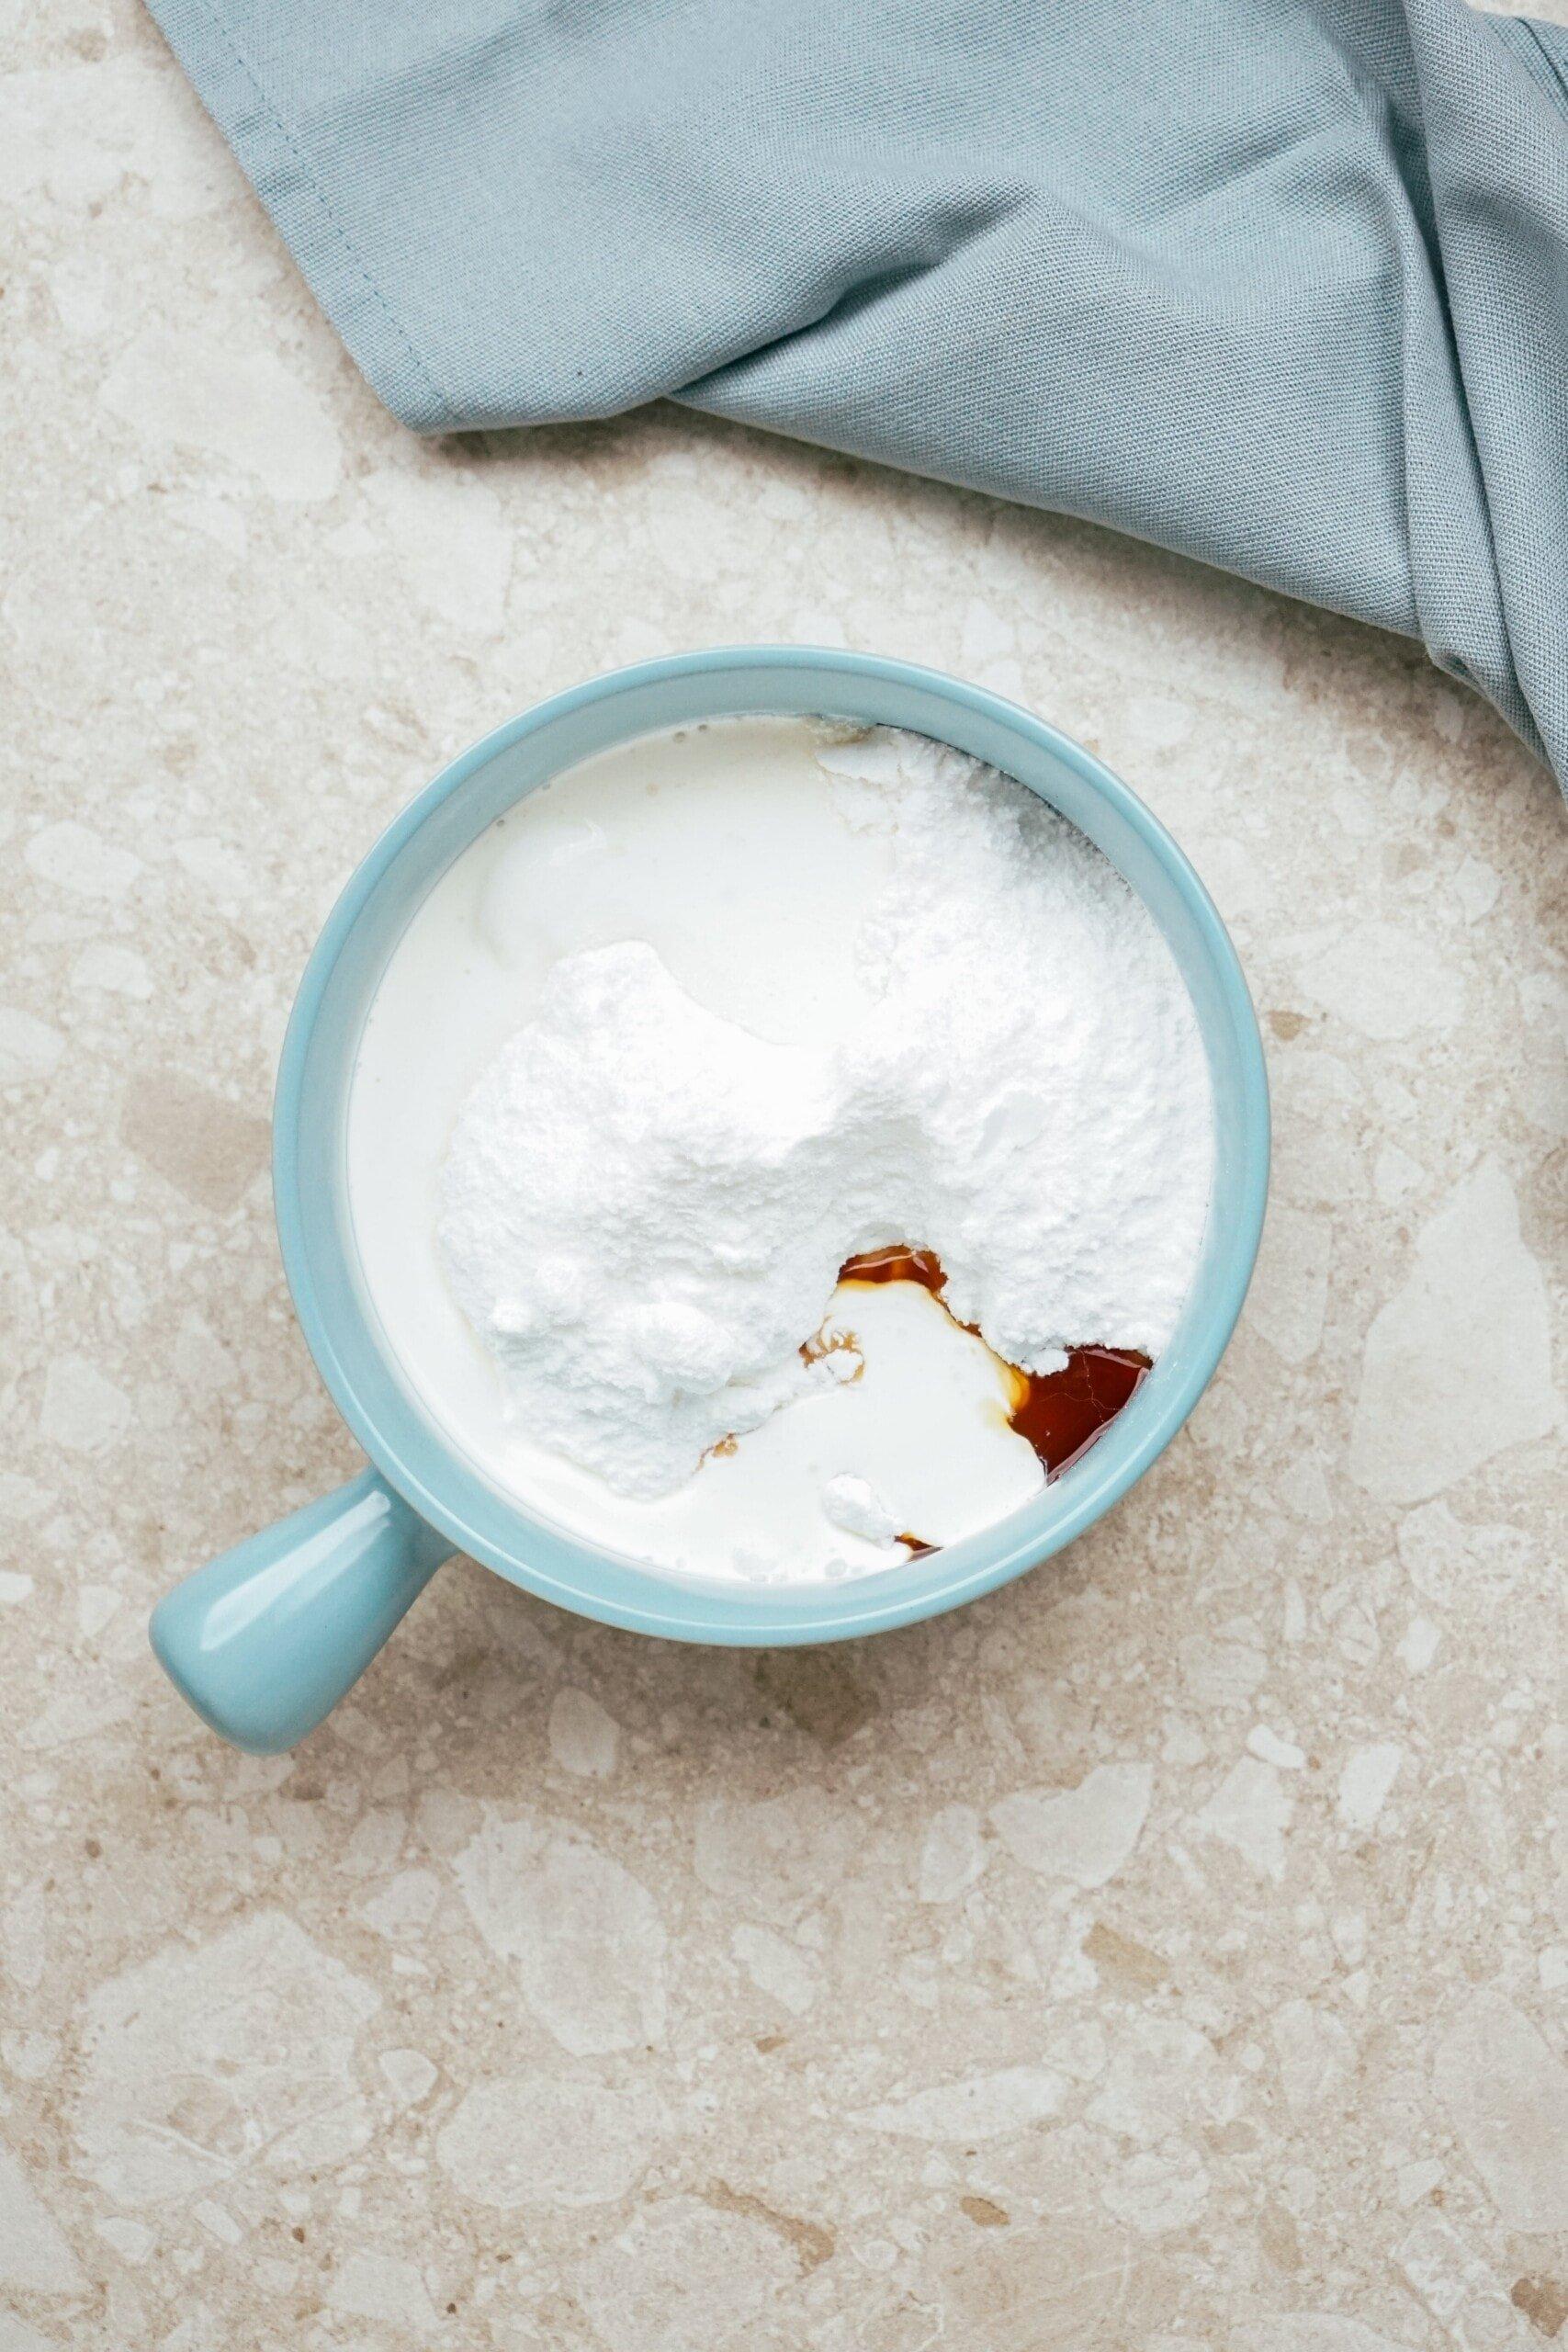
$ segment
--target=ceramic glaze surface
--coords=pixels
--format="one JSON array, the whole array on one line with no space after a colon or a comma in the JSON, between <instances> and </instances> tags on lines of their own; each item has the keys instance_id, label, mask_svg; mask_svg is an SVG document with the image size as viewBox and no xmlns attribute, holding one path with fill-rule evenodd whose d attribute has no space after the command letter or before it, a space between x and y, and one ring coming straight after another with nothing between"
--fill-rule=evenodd
<instances>
[{"instance_id":1,"label":"ceramic glaze surface","mask_svg":"<svg viewBox=\"0 0 1568 2352\"><path fill-rule=\"evenodd\" d=\"M1055 729L992 694L911 664L805 649L724 649L644 665L576 687L503 727L457 759L387 831L334 906L303 978L282 1057L274 1117L274 1186L280 1238L300 1322L340 1409L393 1488L456 1545L530 1589L613 1623L682 1638L753 1645L844 1638L906 1623L972 1599L1048 1558L1101 1516L1156 1458L1193 1407L1227 1341L1250 1275L1267 1180L1269 1109L1256 1023L1235 956L1206 893L1169 836L1121 782ZM1208 1060L1216 1143L1213 1186L1201 1254L1176 1332L1138 1396L1079 1464L1006 1520L874 1582L772 1588L681 1585L593 1547L490 1486L453 1449L402 1379L361 1279L348 1200L344 1135L359 1036L389 956L413 911L455 857L529 789L609 746L693 721L754 712L829 716L937 736L1040 792L1103 851L1149 908L1188 986Z\"/></svg>"}]
</instances>

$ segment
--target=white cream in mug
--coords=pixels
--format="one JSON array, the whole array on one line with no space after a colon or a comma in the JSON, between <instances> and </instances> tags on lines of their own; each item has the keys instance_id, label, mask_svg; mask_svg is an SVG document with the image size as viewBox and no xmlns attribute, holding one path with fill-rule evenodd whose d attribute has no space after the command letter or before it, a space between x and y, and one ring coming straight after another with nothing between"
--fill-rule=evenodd
<instances>
[{"instance_id":1,"label":"white cream in mug","mask_svg":"<svg viewBox=\"0 0 1568 2352\"><path fill-rule=\"evenodd\" d=\"M388 964L361 1041L347 1123L350 1204L367 1284L405 1377L450 1442L523 1506L598 1545L674 1574L780 1581L870 1573L993 1523L1040 1490L1043 1460L1012 1420L1022 1374L1049 1375L1083 1345L1156 1356L1174 1329L1201 1245L1213 1157L1207 1072L1190 1001L1153 919L1098 851L1025 788L925 738L799 719L719 719L615 749L527 797L458 858L420 907ZM941 1301L917 1281L838 1283L845 1261L897 1246L934 1254L947 1281Z\"/></svg>"}]
</instances>

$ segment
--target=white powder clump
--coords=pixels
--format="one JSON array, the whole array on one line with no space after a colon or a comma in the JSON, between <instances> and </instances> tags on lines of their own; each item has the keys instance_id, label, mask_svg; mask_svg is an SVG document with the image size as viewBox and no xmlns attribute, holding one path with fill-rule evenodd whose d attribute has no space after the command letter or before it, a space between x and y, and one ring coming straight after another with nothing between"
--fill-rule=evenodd
<instances>
[{"instance_id":1,"label":"white powder clump","mask_svg":"<svg viewBox=\"0 0 1568 2352\"><path fill-rule=\"evenodd\" d=\"M851 1474L840 1474L825 1481L819 1496L826 1517L844 1531L881 1544L897 1541L899 1524L881 1494L870 1482Z\"/></svg>"},{"instance_id":2,"label":"white powder clump","mask_svg":"<svg viewBox=\"0 0 1568 2352\"><path fill-rule=\"evenodd\" d=\"M832 1354L806 1360L847 1256L899 1242L935 1251L948 1273L947 1304L1011 1364L1048 1372L1069 1346L1093 1343L1157 1353L1170 1339L1201 1247L1213 1162L1210 1092L1194 1010L1149 912L1092 845L1024 787L925 738L883 730L817 755L843 784L846 820L886 829L891 877L865 911L856 952L873 1005L845 1038L822 1049L769 1043L695 1003L649 945L634 940L565 956L550 970L535 1014L479 1080L457 1119L443 1175L438 1240L457 1302L497 1363L513 1411L532 1437L636 1496L669 1492L693 1476L706 1450L842 1374Z\"/></svg>"}]
</instances>

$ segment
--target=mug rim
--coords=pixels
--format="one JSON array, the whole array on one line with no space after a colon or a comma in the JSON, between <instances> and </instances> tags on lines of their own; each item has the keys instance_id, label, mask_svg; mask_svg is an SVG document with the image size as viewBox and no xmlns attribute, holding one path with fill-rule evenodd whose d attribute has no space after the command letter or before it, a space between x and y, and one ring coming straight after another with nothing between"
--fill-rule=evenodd
<instances>
[{"instance_id":1,"label":"mug rim","mask_svg":"<svg viewBox=\"0 0 1568 2352\"><path fill-rule=\"evenodd\" d=\"M352 874L323 924L301 977L280 1055L273 1118L273 1197L286 1277L307 1345L335 1407L377 1470L408 1504L460 1550L511 1581L579 1614L630 1630L706 1644L775 1646L854 1637L917 1622L977 1599L1050 1558L1101 1518L1136 1483L1184 1425L1230 1342L1253 1272L1266 1206L1270 1140L1267 1076L1255 1009L1235 947L1207 890L1173 837L1131 789L1083 745L1006 697L931 668L888 657L805 646L726 646L671 656L611 671L548 697L494 728L445 765L387 827ZM432 1421L435 1474L390 1438L343 1359L308 1240L300 1179L307 1064L331 978L369 899L402 849L468 780L506 750L589 706L687 678L805 669L914 691L997 725L1068 769L1136 834L1172 883L1218 984L1239 1062L1243 1123L1241 1179L1228 1203L1223 1268L1200 1337L1158 1405L1117 1445L1114 1423L1058 1484L997 1523L930 1555L917 1589L895 1568L839 1581L752 1586L683 1578L598 1547L502 1497L520 1539L513 1550L493 1542L461 1504L465 1486L499 1495ZM569 1555L589 1573L568 1575L529 1560L529 1546ZM1030 1529L1031 1515L1070 1480L1074 1492L1045 1529ZM383 1365L396 1363L370 1318L364 1318ZM599 1589L594 1563L610 1583L638 1588L635 1597ZM627 742L650 730L640 724L615 740Z\"/></svg>"}]
</instances>

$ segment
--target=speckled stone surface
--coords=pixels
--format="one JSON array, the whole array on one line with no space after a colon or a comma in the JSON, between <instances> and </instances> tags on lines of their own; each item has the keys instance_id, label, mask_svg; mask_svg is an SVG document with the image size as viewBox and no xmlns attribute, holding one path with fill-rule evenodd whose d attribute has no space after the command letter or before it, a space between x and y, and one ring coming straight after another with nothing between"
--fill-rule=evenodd
<instances>
[{"instance_id":1,"label":"speckled stone surface","mask_svg":"<svg viewBox=\"0 0 1568 2352\"><path fill-rule=\"evenodd\" d=\"M592 430L417 447L376 410L155 36L125 0L55 0L5 34L0 168L6 233L4 1075L5 1545L0 1578L0 2348L499 2347L501 2352L1485 2352L1568 2339L1568 1926L1559 1915L1563 1464L1551 1347L1564 1222L1564 842L1557 791L1489 715L1403 646L1110 537L666 413ZM147 1609L178 1573L355 1466L292 1322L268 1216L268 1086L290 996L320 917L378 829L457 747L547 691L634 656L748 637L855 645L936 662L1022 698L1098 748L1177 830L1231 921L1265 1019L1280 1130L1273 1211L1255 1295L1212 1395L1147 1483L1062 1562L965 1614L831 1655L720 1656L652 1645L557 1615L468 1564L446 1570L333 1724L287 1760L241 1760L182 1710L145 1646Z\"/></svg>"}]
</instances>

